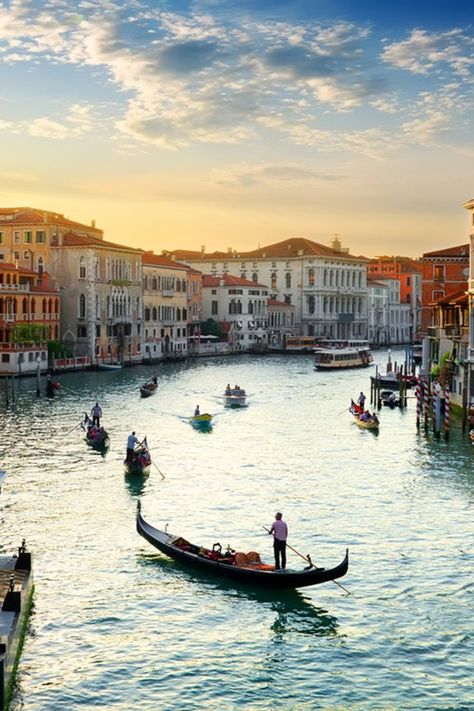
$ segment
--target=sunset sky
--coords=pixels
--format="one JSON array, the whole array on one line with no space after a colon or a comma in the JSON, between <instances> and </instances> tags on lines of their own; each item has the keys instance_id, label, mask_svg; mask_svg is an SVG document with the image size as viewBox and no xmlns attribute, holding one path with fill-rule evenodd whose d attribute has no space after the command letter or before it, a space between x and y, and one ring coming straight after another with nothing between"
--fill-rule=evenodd
<instances>
[{"instance_id":1,"label":"sunset sky","mask_svg":"<svg viewBox=\"0 0 474 711\"><path fill-rule=\"evenodd\" d=\"M299 235L327 244L336 232L354 254L418 254L468 241L468 215L461 205L474 196L473 95L474 33L471 2L374 2L366 0L59 0L43 1L0 1L0 207L30 206L61 212L72 219L88 223L94 218L108 240L159 251L166 248L247 249Z\"/></svg>"}]
</instances>

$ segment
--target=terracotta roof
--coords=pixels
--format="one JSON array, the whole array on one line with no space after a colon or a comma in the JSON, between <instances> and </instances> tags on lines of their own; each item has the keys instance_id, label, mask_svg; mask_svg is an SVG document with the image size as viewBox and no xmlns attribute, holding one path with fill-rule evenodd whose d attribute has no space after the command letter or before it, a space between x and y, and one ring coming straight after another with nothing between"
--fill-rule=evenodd
<instances>
[{"instance_id":1,"label":"terracotta roof","mask_svg":"<svg viewBox=\"0 0 474 711\"><path fill-rule=\"evenodd\" d=\"M11 271L12 270L17 271L24 275L31 275L38 276L38 273L30 269L21 267L11 263L0 262L0 269L5 270Z\"/></svg>"},{"instance_id":2,"label":"terracotta roof","mask_svg":"<svg viewBox=\"0 0 474 711\"><path fill-rule=\"evenodd\" d=\"M13 208L0 208L0 216L11 216L12 219L6 220L0 220L0 224L4 223L9 224L33 224L37 225L51 223L58 225L80 228L101 235L103 234L103 230L66 218L63 214L35 208L27 207L17 207Z\"/></svg>"},{"instance_id":3,"label":"terracotta roof","mask_svg":"<svg viewBox=\"0 0 474 711\"><path fill-rule=\"evenodd\" d=\"M294 305L288 303L284 301L281 301L273 299L268 299L266 304L270 307L277 307L279 308L284 307L290 309L295 309Z\"/></svg>"},{"instance_id":4,"label":"terracotta roof","mask_svg":"<svg viewBox=\"0 0 474 711\"><path fill-rule=\"evenodd\" d=\"M441 249L439 250L428 252L423 253L422 259L433 257L464 257L469 260L469 252L470 244L463 244L463 245Z\"/></svg>"},{"instance_id":5,"label":"terracotta roof","mask_svg":"<svg viewBox=\"0 0 474 711\"><path fill-rule=\"evenodd\" d=\"M382 283L378 280L382 278L383 277L377 277L374 279L367 279L367 286L370 287L379 287L388 288L387 284ZM396 277L391 277L392 279Z\"/></svg>"},{"instance_id":6,"label":"terracotta roof","mask_svg":"<svg viewBox=\"0 0 474 711\"><path fill-rule=\"evenodd\" d=\"M241 286L251 288L269 288L266 286L243 278L226 274L222 276L203 275L203 287L220 286L221 281L223 281L225 286Z\"/></svg>"},{"instance_id":7,"label":"terracotta roof","mask_svg":"<svg viewBox=\"0 0 474 711\"><path fill-rule=\"evenodd\" d=\"M371 265L377 264L380 260L381 262L396 263L401 265L400 271L403 273L409 273L413 271L421 273L422 271L422 266L415 260L410 257L398 256L392 256L382 255L372 258L370 258L369 263Z\"/></svg>"},{"instance_id":8,"label":"terracotta roof","mask_svg":"<svg viewBox=\"0 0 474 711\"><path fill-rule=\"evenodd\" d=\"M156 255L147 251L142 254L142 262L144 265L155 266L160 266L182 270L189 271L190 267L188 265L182 264L165 256L160 255Z\"/></svg>"},{"instance_id":9,"label":"terracotta roof","mask_svg":"<svg viewBox=\"0 0 474 711\"><path fill-rule=\"evenodd\" d=\"M83 235L72 232L68 232L63 237L63 244L56 247L93 246L107 248L120 249L126 251L142 254L143 250L126 246L126 245L111 242L95 237L88 235Z\"/></svg>"},{"instance_id":10,"label":"terracotta roof","mask_svg":"<svg viewBox=\"0 0 474 711\"><path fill-rule=\"evenodd\" d=\"M223 252L205 253L196 251L182 250L173 250L172 253L179 259L202 260L212 260L251 259L252 257L269 258L278 258L308 256L322 256L355 261L368 261L366 257L353 255L335 250L329 247L305 238L299 238L295 237L284 240L280 242L268 245L253 251L245 252Z\"/></svg>"}]
</instances>

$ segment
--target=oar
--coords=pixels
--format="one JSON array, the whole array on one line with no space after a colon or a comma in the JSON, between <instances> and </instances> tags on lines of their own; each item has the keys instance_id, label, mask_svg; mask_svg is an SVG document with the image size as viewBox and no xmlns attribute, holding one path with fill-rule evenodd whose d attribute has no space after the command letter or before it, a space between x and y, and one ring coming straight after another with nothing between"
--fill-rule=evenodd
<instances>
[{"instance_id":1,"label":"oar","mask_svg":"<svg viewBox=\"0 0 474 711\"><path fill-rule=\"evenodd\" d=\"M152 459L152 462L151 462L153 465L157 470L161 476L164 481L165 477L165 476L158 467ZM146 436L141 444L142 447L144 443L146 447L150 453L151 456L151 452L148 446L147 440Z\"/></svg>"},{"instance_id":2,"label":"oar","mask_svg":"<svg viewBox=\"0 0 474 711\"><path fill-rule=\"evenodd\" d=\"M64 435L65 437L67 436L83 424L83 423L82 419L81 422L80 422L73 428Z\"/></svg>"},{"instance_id":3,"label":"oar","mask_svg":"<svg viewBox=\"0 0 474 711\"><path fill-rule=\"evenodd\" d=\"M305 556L288 544L287 543L287 547L303 559L308 563L309 563L310 567L315 567L313 563L312 562L310 555ZM351 593L347 589L335 580L331 579L331 581L337 585L342 589L349 595ZM264 526L263 525L263 529L267 531L267 533L270 533L270 530Z\"/></svg>"},{"instance_id":4,"label":"oar","mask_svg":"<svg viewBox=\"0 0 474 711\"><path fill-rule=\"evenodd\" d=\"M344 413L345 412L351 410L349 409L351 408L347 407L345 408L344 409L344 410L340 412L337 416L338 417Z\"/></svg>"}]
</instances>

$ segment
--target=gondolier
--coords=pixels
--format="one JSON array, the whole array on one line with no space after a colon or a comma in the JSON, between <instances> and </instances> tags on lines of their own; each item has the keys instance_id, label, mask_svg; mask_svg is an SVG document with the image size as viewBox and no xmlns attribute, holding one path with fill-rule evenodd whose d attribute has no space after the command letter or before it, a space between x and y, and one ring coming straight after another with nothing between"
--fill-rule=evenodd
<instances>
[{"instance_id":1,"label":"gondolier","mask_svg":"<svg viewBox=\"0 0 474 711\"><path fill-rule=\"evenodd\" d=\"M277 570L286 568L286 541L288 534L288 528L286 522L283 521L281 512L276 512L275 519L270 529L269 534L273 534L274 538L274 546L275 568ZM280 563L280 558L281 560L281 566Z\"/></svg>"},{"instance_id":2,"label":"gondolier","mask_svg":"<svg viewBox=\"0 0 474 711\"><path fill-rule=\"evenodd\" d=\"M134 452L135 446L139 444L139 440L136 436L135 430L127 438L126 461L127 462L131 461Z\"/></svg>"},{"instance_id":3,"label":"gondolier","mask_svg":"<svg viewBox=\"0 0 474 711\"><path fill-rule=\"evenodd\" d=\"M100 418L102 415L102 411L98 403L99 402L96 402L91 411L92 419L92 423L96 425L98 427L100 427Z\"/></svg>"}]
</instances>

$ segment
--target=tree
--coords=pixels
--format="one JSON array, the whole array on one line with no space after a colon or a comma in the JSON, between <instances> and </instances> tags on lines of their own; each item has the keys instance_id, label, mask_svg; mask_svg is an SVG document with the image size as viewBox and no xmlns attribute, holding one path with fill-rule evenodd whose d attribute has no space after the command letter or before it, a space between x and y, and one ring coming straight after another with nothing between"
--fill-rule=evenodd
<instances>
[{"instance_id":1,"label":"tree","mask_svg":"<svg viewBox=\"0 0 474 711\"><path fill-rule=\"evenodd\" d=\"M216 336L220 339L225 339L225 332L219 323L213 319L209 318L205 322L201 322L200 327L201 333L203 336L210 335Z\"/></svg>"}]
</instances>

